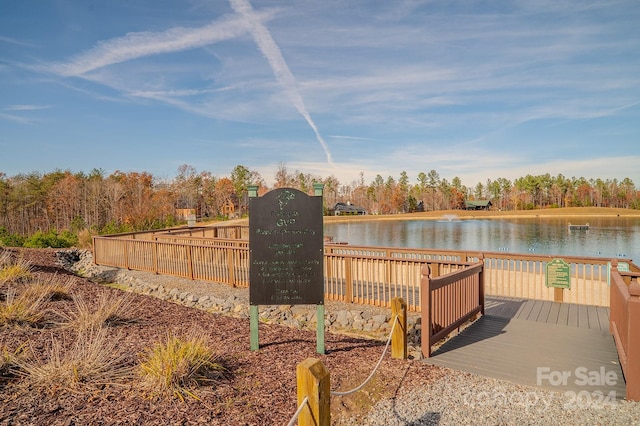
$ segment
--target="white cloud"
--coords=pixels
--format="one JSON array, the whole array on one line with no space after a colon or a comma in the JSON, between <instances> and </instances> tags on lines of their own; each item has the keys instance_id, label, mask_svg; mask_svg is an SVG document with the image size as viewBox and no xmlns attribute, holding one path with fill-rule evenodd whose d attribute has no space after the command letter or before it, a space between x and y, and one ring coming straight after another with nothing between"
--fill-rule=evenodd
<instances>
[{"instance_id":1,"label":"white cloud","mask_svg":"<svg viewBox=\"0 0 640 426\"><path fill-rule=\"evenodd\" d=\"M24 111L39 110L52 108L52 106L50 105L10 105L4 108L5 111Z\"/></svg>"},{"instance_id":2,"label":"white cloud","mask_svg":"<svg viewBox=\"0 0 640 426\"><path fill-rule=\"evenodd\" d=\"M64 76L81 76L91 71L111 65L147 56L180 51L202 47L241 36L247 32L248 28L246 20L236 16L227 16L206 26L198 28L184 28L180 27L172 28L162 32L144 32L130 33L125 36L100 42L93 48L88 51L74 57L70 62L54 65L50 68L54 73ZM256 13L253 18L258 22L271 18L269 13Z\"/></svg>"}]
</instances>

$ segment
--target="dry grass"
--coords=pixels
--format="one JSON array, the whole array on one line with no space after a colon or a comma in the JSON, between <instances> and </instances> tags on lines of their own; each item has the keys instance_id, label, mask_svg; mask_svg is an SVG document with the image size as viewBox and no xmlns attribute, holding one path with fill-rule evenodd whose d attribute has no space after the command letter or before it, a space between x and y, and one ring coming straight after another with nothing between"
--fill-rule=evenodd
<instances>
[{"instance_id":1,"label":"dry grass","mask_svg":"<svg viewBox=\"0 0 640 426\"><path fill-rule=\"evenodd\" d=\"M44 320L47 311L45 306L49 299L48 293L35 293L26 291L20 294L18 294L15 288L9 288L5 294L5 300L0 305L0 326L22 325L35 326L41 324Z\"/></svg>"},{"instance_id":2,"label":"dry grass","mask_svg":"<svg viewBox=\"0 0 640 426\"><path fill-rule=\"evenodd\" d=\"M213 353L207 346L204 334L195 332L182 338L173 336L168 336L165 341L157 344L141 356L140 373L143 379L142 387L153 396L177 398L183 401L187 397L199 399L195 392L201 384L209 384L220 378L226 369L217 361Z\"/></svg>"},{"instance_id":3,"label":"dry grass","mask_svg":"<svg viewBox=\"0 0 640 426\"><path fill-rule=\"evenodd\" d=\"M64 350L64 345L58 339L52 339L49 347L45 349L45 360L40 360L34 354L36 350L31 350L31 355L17 361L18 375L24 380L20 383L31 391L35 390L48 394L89 391L111 385L123 385L132 379L132 368L127 361L125 356L118 351L119 339L108 335L104 329L97 329L78 334L74 343L68 350Z\"/></svg>"},{"instance_id":4,"label":"dry grass","mask_svg":"<svg viewBox=\"0 0 640 426\"><path fill-rule=\"evenodd\" d=\"M49 300L55 301L60 300L70 300L71 289L73 285L73 278L68 278L63 281L59 280L56 275L52 277L48 277L42 280L35 281L27 286L25 292L25 298L30 296L34 298L45 297Z\"/></svg>"},{"instance_id":5,"label":"dry grass","mask_svg":"<svg viewBox=\"0 0 640 426\"><path fill-rule=\"evenodd\" d=\"M0 284L20 282L31 279L33 270L32 265L27 261L21 258L17 259L13 259L10 252L6 251L2 251L0 254Z\"/></svg>"},{"instance_id":6,"label":"dry grass","mask_svg":"<svg viewBox=\"0 0 640 426\"><path fill-rule=\"evenodd\" d=\"M7 347L3 347L0 353L0 384L1 384L14 378L14 371L16 370L20 360L24 359L25 353L25 345L23 344L13 351L10 351Z\"/></svg>"},{"instance_id":7,"label":"dry grass","mask_svg":"<svg viewBox=\"0 0 640 426\"><path fill-rule=\"evenodd\" d=\"M78 247L80 248L87 249L91 250L93 246L93 239L94 233L90 232L92 231L86 228L78 232Z\"/></svg>"},{"instance_id":8,"label":"dry grass","mask_svg":"<svg viewBox=\"0 0 640 426\"><path fill-rule=\"evenodd\" d=\"M75 309L69 313L61 314L66 321L62 324L79 332L127 323L135 321L131 318L132 302L132 298L125 295L115 297L111 296L107 293L103 293L99 298L96 306L88 304L82 297L74 296L73 299Z\"/></svg>"}]
</instances>

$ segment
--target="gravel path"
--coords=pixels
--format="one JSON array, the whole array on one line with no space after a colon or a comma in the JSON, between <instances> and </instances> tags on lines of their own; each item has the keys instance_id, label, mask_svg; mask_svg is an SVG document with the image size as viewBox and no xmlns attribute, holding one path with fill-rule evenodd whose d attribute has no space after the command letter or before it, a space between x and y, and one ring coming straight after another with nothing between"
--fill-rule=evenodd
<instances>
[{"instance_id":1,"label":"gravel path","mask_svg":"<svg viewBox=\"0 0 640 426\"><path fill-rule=\"evenodd\" d=\"M373 407L362 424L386 426L407 425L459 425L464 424L487 425L640 425L640 403L624 401L606 401L599 403L592 398L584 397L580 399L562 394L465 373L449 370L448 374L424 387L403 390L394 398L381 401Z\"/></svg>"}]
</instances>

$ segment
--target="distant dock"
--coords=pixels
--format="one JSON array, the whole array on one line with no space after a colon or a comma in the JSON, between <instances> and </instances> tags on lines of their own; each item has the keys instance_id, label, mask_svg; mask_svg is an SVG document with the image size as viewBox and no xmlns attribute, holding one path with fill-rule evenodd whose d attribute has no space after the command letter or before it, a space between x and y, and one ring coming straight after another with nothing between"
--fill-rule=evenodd
<instances>
[{"instance_id":1,"label":"distant dock","mask_svg":"<svg viewBox=\"0 0 640 426\"><path fill-rule=\"evenodd\" d=\"M589 230L590 226L588 223L586 224L575 225L570 223L569 222L568 227L569 231L576 230Z\"/></svg>"}]
</instances>

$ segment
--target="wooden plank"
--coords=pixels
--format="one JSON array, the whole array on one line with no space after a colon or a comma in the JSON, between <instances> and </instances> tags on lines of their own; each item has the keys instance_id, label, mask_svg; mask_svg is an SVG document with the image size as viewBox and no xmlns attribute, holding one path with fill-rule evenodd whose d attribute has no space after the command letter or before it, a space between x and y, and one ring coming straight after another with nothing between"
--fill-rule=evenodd
<instances>
[{"instance_id":1,"label":"wooden plank","mask_svg":"<svg viewBox=\"0 0 640 426\"><path fill-rule=\"evenodd\" d=\"M556 324L558 324L559 315L560 311L561 305L560 303L551 303L549 304L550 308L549 313L546 320L547 323Z\"/></svg>"},{"instance_id":2,"label":"wooden plank","mask_svg":"<svg viewBox=\"0 0 640 426\"><path fill-rule=\"evenodd\" d=\"M598 329L598 330L602 330L599 320L597 311L597 307L593 306L587 306L587 315L589 324L589 328Z\"/></svg>"},{"instance_id":3,"label":"wooden plank","mask_svg":"<svg viewBox=\"0 0 640 426\"><path fill-rule=\"evenodd\" d=\"M599 307L596 308L601 329L602 330L608 331L609 329L610 316L609 315L609 308L599 306Z\"/></svg>"},{"instance_id":4,"label":"wooden plank","mask_svg":"<svg viewBox=\"0 0 640 426\"><path fill-rule=\"evenodd\" d=\"M566 304L564 303L560 305L557 324L560 325L568 325L568 321L569 311L570 304Z\"/></svg>"},{"instance_id":5,"label":"wooden plank","mask_svg":"<svg viewBox=\"0 0 640 426\"><path fill-rule=\"evenodd\" d=\"M537 318L538 323L539 322L549 322L547 321L552 305L553 307L554 303L547 301L541 301L541 308Z\"/></svg>"},{"instance_id":6,"label":"wooden plank","mask_svg":"<svg viewBox=\"0 0 640 426\"><path fill-rule=\"evenodd\" d=\"M568 310L569 308L567 325L578 327L578 309L577 305L573 304L568 304Z\"/></svg>"},{"instance_id":7,"label":"wooden plank","mask_svg":"<svg viewBox=\"0 0 640 426\"><path fill-rule=\"evenodd\" d=\"M577 306L578 310L578 327L585 328L589 328L589 319L587 307L586 305L579 305Z\"/></svg>"},{"instance_id":8,"label":"wooden plank","mask_svg":"<svg viewBox=\"0 0 640 426\"><path fill-rule=\"evenodd\" d=\"M526 320L529 316L533 307L533 302L531 299L527 299L523 305L520 308L514 317L514 318Z\"/></svg>"},{"instance_id":9,"label":"wooden plank","mask_svg":"<svg viewBox=\"0 0 640 426\"><path fill-rule=\"evenodd\" d=\"M533 321L538 321L538 318L542 309L544 302L539 300L535 300L534 299L533 304L528 320Z\"/></svg>"}]
</instances>

